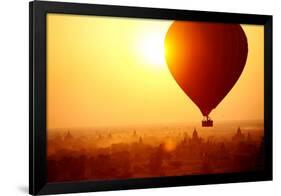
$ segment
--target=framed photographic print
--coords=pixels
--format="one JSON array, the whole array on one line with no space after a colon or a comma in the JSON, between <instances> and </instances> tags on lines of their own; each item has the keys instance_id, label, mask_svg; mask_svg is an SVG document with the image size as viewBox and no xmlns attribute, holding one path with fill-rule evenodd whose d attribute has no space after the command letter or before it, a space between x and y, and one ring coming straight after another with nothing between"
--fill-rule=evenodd
<instances>
[{"instance_id":1,"label":"framed photographic print","mask_svg":"<svg viewBox=\"0 0 281 196\"><path fill-rule=\"evenodd\" d=\"M30 5L30 177L30 194L48 194L176 186L272 180L272 16L149 8L34 1Z\"/></svg>"}]
</instances>

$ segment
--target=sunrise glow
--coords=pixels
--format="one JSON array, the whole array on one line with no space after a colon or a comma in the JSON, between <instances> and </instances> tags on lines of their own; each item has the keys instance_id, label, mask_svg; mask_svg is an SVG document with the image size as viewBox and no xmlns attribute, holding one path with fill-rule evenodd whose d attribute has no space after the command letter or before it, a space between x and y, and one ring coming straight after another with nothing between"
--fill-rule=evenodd
<instances>
[{"instance_id":1,"label":"sunrise glow","mask_svg":"<svg viewBox=\"0 0 281 196\"><path fill-rule=\"evenodd\" d=\"M164 43L165 35L164 33L159 31L160 32L154 31L156 32L150 32L144 35L140 36L140 38L137 42L136 46L137 48L137 52L141 59L147 67L153 69L153 70L157 70L166 69L165 58L165 54Z\"/></svg>"}]
</instances>

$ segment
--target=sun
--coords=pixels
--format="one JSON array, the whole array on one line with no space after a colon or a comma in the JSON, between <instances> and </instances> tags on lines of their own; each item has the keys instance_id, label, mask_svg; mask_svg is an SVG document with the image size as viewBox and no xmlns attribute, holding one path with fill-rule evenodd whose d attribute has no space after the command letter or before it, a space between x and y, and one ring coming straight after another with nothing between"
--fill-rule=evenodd
<instances>
[{"instance_id":1,"label":"sun","mask_svg":"<svg viewBox=\"0 0 281 196\"><path fill-rule=\"evenodd\" d=\"M155 70L159 70L165 68L166 68L165 57L165 51L164 44L165 34L158 32L150 32L152 33L147 33L143 35L141 35L137 45L139 55L145 65L146 65L150 68Z\"/></svg>"}]
</instances>

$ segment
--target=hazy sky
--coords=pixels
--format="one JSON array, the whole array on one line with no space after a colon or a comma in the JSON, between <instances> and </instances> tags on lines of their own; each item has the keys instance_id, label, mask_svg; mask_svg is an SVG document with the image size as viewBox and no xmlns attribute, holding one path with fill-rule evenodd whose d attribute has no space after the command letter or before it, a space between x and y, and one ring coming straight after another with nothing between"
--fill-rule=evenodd
<instances>
[{"instance_id":1,"label":"hazy sky","mask_svg":"<svg viewBox=\"0 0 281 196\"><path fill-rule=\"evenodd\" d=\"M47 128L62 128L108 126L122 126L138 124L179 123L194 121L201 123L202 115L200 111L176 83L169 71L165 62L164 51L164 37L169 27L173 21L144 19L131 19L107 17L68 15L58 14L47 14ZM209 114L215 121L263 119L264 104L263 67L263 26L255 25L242 25L247 36L249 49L247 62L243 72L235 86L216 108Z\"/></svg>"}]
</instances>

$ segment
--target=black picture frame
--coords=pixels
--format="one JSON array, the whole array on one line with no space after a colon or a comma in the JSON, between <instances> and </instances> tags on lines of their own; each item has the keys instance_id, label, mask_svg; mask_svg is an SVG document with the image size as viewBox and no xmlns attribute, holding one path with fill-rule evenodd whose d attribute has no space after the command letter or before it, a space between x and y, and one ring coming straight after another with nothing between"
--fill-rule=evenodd
<instances>
[{"instance_id":1,"label":"black picture frame","mask_svg":"<svg viewBox=\"0 0 281 196\"><path fill-rule=\"evenodd\" d=\"M42 194L74 193L81 192L132 189L176 186L242 182L272 180L272 16L268 15L262 15L244 14L181 10L135 7L116 6L55 2L34 1L29 3L29 62L29 122L30 126L29 137L29 193L33 195ZM77 182L47 183L46 144L46 13L59 13L85 15L112 16L139 18L165 19L182 20L204 21L230 23L257 24L264 25L264 125L265 133L264 137L265 145L265 170L261 172L222 174L163 177L144 179L112 180L113 181L85 181Z\"/></svg>"}]
</instances>

